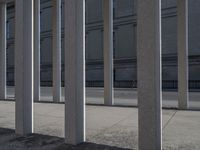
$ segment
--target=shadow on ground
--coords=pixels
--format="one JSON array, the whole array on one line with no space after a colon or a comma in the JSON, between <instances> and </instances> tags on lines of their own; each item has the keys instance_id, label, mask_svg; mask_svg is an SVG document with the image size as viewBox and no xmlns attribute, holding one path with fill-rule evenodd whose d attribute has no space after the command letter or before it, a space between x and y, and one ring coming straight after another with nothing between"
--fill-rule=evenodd
<instances>
[{"instance_id":1,"label":"shadow on ground","mask_svg":"<svg viewBox=\"0 0 200 150\"><path fill-rule=\"evenodd\" d=\"M76 146L64 144L64 139L62 138L45 135L37 134L30 134L26 136L22 136L24 137L15 134L14 130L4 128L0 128L0 150L127 150L129 149L118 148L105 145L101 145L93 143L84 143Z\"/></svg>"}]
</instances>

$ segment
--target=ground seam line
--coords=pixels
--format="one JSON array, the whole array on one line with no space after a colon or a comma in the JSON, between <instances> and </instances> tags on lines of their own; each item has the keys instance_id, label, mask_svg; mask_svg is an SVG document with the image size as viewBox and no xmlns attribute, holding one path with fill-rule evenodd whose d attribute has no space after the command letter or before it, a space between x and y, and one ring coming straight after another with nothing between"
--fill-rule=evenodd
<instances>
[{"instance_id":1,"label":"ground seam line","mask_svg":"<svg viewBox=\"0 0 200 150\"><path fill-rule=\"evenodd\" d=\"M120 122L128 118L133 114L131 112L131 114L124 118L118 121L111 126L102 130L103 131L99 131L101 132L96 134L97 135L92 136L92 138L96 137L100 134L115 126Z\"/></svg>"},{"instance_id":2,"label":"ground seam line","mask_svg":"<svg viewBox=\"0 0 200 150\"><path fill-rule=\"evenodd\" d=\"M166 123L163 128L163 131L166 127L174 117L176 115L177 111L177 109Z\"/></svg>"}]
</instances>

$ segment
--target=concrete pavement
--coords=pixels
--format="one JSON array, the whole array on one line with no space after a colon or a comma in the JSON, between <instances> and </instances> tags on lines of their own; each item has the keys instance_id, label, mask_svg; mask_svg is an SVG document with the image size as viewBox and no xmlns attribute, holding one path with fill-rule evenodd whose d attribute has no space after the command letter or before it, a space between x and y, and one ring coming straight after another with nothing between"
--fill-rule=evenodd
<instances>
[{"instance_id":1,"label":"concrete pavement","mask_svg":"<svg viewBox=\"0 0 200 150\"><path fill-rule=\"evenodd\" d=\"M125 88L121 89L122 88L115 88L114 91L115 105L124 106L137 106L137 93L136 89ZM86 88L86 103L89 104L103 104L104 100L104 92L103 88ZM177 108L178 102L178 93L176 92L164 92L162 93L163 99L163 107L168 108ZM190 100L189 101L190 108L194 110L200 110L200 92L190 92L189 95ZM52 94L52 88L50 87L41 87L41 100L44 101L53 101ZM8 90L7 95L8 93L8 99L14 99L14 88L12 87L8 87L7 90ZM61 101L64 101L64 88L62 88L62 97Z\"/></svg>"},{"instance_id":2,"label":"concrete pavement","mask_svg":"<svg viewBox=\"0 0 200 150\"><path fill-rule=\"evenodd\" d=\"M138 109L131 107L114 107L96 106L86 105L86 128L87 142L98 144L100 144L100 149L116 149L116 147L123 148L133 149L137 149L138 143ZM182 111L172 110L166 109L168 110L163 110L163 150L200 150L200 111ZM64 135L64 104L34 103L34 127L35 133L60 137L62 138ZM47 150L53 149L58 146L62 143L62 139L58 139L56 138L59 142L55 142L55 137L53 139L54 143L47 144L51 138L41 138L41 136L35 135L38 139L35 144L28 140L35 137L34 135L31 135L26 138L20 137L16 137L13 132L6 134L0 134L0 150L11 150L14 146L21 150L26 149L41 149L41 147L41 143L45 143L42 148L43 149ZM5 128L14 129L14 117L15 103L12 101L0 101L0 127ZM105 145L109 145L109 147L105 147ZM32 144L30 147L30 142ZM115 146L114 148L110 146Z\"/></svg>"}]
</instances>

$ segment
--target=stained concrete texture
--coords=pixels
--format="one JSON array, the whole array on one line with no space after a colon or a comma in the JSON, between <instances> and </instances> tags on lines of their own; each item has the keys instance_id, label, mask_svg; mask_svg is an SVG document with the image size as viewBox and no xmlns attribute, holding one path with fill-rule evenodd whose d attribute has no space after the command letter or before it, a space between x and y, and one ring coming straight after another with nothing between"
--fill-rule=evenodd
<instances>
[{"instance_id":1,"label":"stained concrete texture","mask_svg":"<svg viewBox=\"0 0 200 150\"><path fill-rule=\"evenodd\" d=\"M64 104L34 103L34 130L36 134L25 137L22 137L15 135L13 130L8 130L4 128L14 129L15 103L12 101L0 101L0 127L3 129L0 129L0 150L13 150L17 149L24 150L22 149L41 150L53 150L56 148L60 150L64 149L83 150L103 149L103 150L127 149L137 149L138 145L138 109L133 107L116 107L94 106L86 105L86 138L88 143L83 144L73 148L72 146L63 144L64 130ZM163 150L200 150L200 115L199 111L187 111L167 110L163 109ZM49 135L54 137L45 136L43 135Z\"/></svg>"},{"instance_id":2,"label":"stained concrete texture","mask_svg":"<svg viewBox=\"0 0 200 150\"><path fill-rule=\"evenodd\" d=\"M2 128L0 128L0 136L1 134L0 141L0 149L3 150L125 150L127 149L103 145L92 143L83 143L76 146L64 144L64 139L62 138L51 136L39 134L30 134L26 136L23 137L15 134L14 130Z\"/></svg>"}]
</instances>

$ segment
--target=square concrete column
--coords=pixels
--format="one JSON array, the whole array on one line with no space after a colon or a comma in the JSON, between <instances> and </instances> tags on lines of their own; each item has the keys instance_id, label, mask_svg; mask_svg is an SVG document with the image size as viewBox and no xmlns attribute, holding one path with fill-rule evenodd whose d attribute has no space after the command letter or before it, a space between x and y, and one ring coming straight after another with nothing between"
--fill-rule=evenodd
<instances>
[{"instance_id":1,"label":"square concrete column","mask_svg":"<svg viewBox=\"0 0 200 150\"><path fill-rule=\"evenodd\" d=\"M7 13L6 8L6 2L0 1L0 99L6 99L6 11Z\"/></svg>"},{"instance_id":2,"label":"square concrete column","mask_svg":"<svg viewBox=\"0 0 200 150\"><path fill-rule=\"evenodd\" d=\"M16 116L15 121L16 133L19 134L23 135L34 132L33 131L33 0L16 0L15 3L15 8L16 12L15 19L15 93L16 103L15 114Z\"/></svg>"},{"instance_id":3,"label":"square concrete column","mask_svg":"<svg viewBox=\"0 0 200 150\"><path fill-rule=\"evenodd\" d=\"M65 0L65 142L69 144L78 144L85 141L85 0Z\"/></svg>"},{"instance_id":4,"label":"square concrete column","mask_svg":"<svg viewBox=\"0 0 200 150\"><path fill-rule=\"evenodd\" d=\"M161 110L162 105L161 100L162 100L161 95L161 60L161 0L138 0L138 8L137 20L138 18L137 27L137 60L138 80L137 78L138 84L138 104L139 110L138 114L139 122L139 150L162 150L162 108Z\"/></svg>"},{"instance_id":5,"label":"square concrete column","mask_svg":"<svg viewBox=\"0 0 200 150\"><path fill-rule=\"evenodd\" d=\"M114 102L113 97L113 0L103 0L103 9L104 27L104 101L105 105L113 105Z\"/></svg>"},{"instance_id":6,"label":"square concrete column","mask_svg":"<svg viewBox=\"0 0 200 150\"><path fill-rule=\"evenodd\" d=\"M53 101L56 102L60 102L61 100L61 0L53 0L52 3L53 3L52 18L53 22L52 23L52 30L53 40L52 38L53 44L53 79Z\"/></svg>"},{"instance_id":7,"label":"square concrete column","mask_svg":"<svg viewBox=\"0 0 200 150\"><path fill-rule=\"evenodd\" d=\"M177 43L178 60L178 105L179 109L187 109L188 107L188 66L188 0L177 0L177 22L178 20L177 27L177 38L178 44Z\"/></svg>"},{"instance_id":8,"label":"square concrete column","mask_svg":"<svg viewBox=\"0 0 200 150\"><path fill-rule=\"evenodd\" d=\"M40 99L40 0L34 0L34 101L39 101Z\"/></svg>"}]
</instances>

